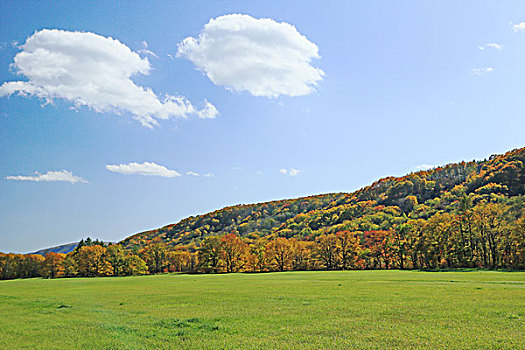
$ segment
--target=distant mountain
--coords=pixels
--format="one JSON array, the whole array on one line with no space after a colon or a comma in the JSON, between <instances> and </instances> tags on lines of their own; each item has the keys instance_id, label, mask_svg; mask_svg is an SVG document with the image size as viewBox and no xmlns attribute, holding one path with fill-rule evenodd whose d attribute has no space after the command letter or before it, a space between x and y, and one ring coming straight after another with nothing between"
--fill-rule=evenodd
<instances>
[{"instance_id":1,"label":"distant mountain","mask_svg":"<svg viewBox=\"0 0 525 350\"><path fill-rule=\"evenodd\" d=\"M35 252L28 254L36 254L44 256L51 252L57 253L61 253L66 254L74 250L78 244L78 242L76 243L71 243L58 246L39 250Z\"/></svg>"},{"instance_id":2,"label":"distant mountain","mask_svg":"<svg viewBox=\"0 0 525 350\"><path fill-rule=\"evenodd\" d=\"M54 247L44 249L31 253L27 254L36 254L44 256L48 254L49 252L60 253L66 254L74 250L77 246L81 247L85 245L102 245L115 244L115 242L104 242L98 239L93 240L89 237L85 240L83 239L79 242L66 244Z\"/></svg>"},{"instance_id":3,"label":"distant mountain","mask_svg":"<svg viewBox=\"0 0 525 350\"><path fill-rule=\"evenodd\" d=\"M481 161L462 162L438 167L430 170L415 172L402 177L389 177L381 179L370 185L352 193L334 193L255 204L230 206L207 214L187 218L175 224L133 235L120 242L126 248L137 249L159 239L171 246L186 247L192 250L199 246L205 237L232 233L249 238L259 236L274 235L288 238L293 237L310 240L320 235L345 230L359 231L388 230L410 219L421 219L426 220L439 213L456 211L466 196L474 206L481 201L504 203L511 211L518 213L525 205L525 148L521 148Z\"/></svg>"}]
</instances>

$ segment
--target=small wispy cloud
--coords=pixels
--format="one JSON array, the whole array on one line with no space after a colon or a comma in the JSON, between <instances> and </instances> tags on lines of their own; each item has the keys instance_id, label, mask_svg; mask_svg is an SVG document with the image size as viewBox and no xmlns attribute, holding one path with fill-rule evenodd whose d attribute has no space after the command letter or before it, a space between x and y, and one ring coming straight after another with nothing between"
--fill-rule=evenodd
<instances>
[{"instance_id":1,"label":"small wispy cloud","mask_svg":"<svg viewBox=\"0 0 525 350\"><path fill-rule=\"evenodd\" d=\"M7 176L6 179L9 180L23 181L44 182L69 182L73 184L78 183L85 183L89 182L80 177L73 175L71 171L63 170L61 171L49 171L43 174L36 171L34 176L26 176L22 175L14 176Z\"/></svg>"},{"instance_id":2,"label":"small wispy cloud","mask_svg":"<svg viewBox=\"0 0 525 350\"><path fill-rule=\"evenodd\" d=\"M186 172L186 175L190 176L194 176L196 177L200 176L200 174L196 172L191 171L187 171L189 172Z\"/></svg>"},{"instance_id":3,"label":"small wispy cloud","mask_svg":"<svg viewBox=\"0 0 525 350\"><path fill-rule=\"evenodd\" d=\"M295 176L302 172L301 171L300 169L288 168L290 169L282 168L284 169L280 169L279 172L284 175L293 176Z\"/></svg>"},{"instance_id":4,"label":"small wispy cloud","mask_svg":"<svg viewBox=\"0 0 525 350\"><path fill-rule=\"evenodd\" d=\"M148 47L148 45L147 41L142 41L142 49L138 50L137 52L145 55L149 55L153 57L158 58L158 56L155 52L151 51Z\"/></svg>"},{"instance_id":5,"label":"small wispy cloud","mask_svg":"<svg viewBox=\"0 0 525 350\"><path fill-rule=\"evenodd\" d=\"M147 162L141 163L131 162L133 163L114 165L106 165L106 169L113 172L126 175L159 176L161 177L172 178L181 176L181 174L174 170L170 170L164 166L151 162Z\"/></svg>"},{"instance_id":6,"label":"small wispy cloud","mask_svg":"<svg viewBox=\"0 0 525 350\"><path fill-rule=\"evenodd\" d=\"M490 73L494 71L495 70L491 67L481 67L479 68L475 68L471 69L470 74L474 76L484 76L488 73Z\"/></svg>"},{"instance_id":7,"label":"small wispy cloud","mask_svg":"<svg viewBox=\"0 0 525 350\"><path fill-rule=\"evenodd\" d=\"M418 165L414 166L414 170L417 171L423 171L432 169L436 167L435 165L423 164Z\"/></svg>"},{"instance_id":8,"label":"small wispy cloud","mask_svg":"<svg viewBox=\"0 0 525 350\"><path fill-rule=\"evenodd\" d=\"M512 25L513 30L514 32L525 31L525 22L523 22L516 24Z\"/></svg>"},{"instance_id":9,"label":"small wispy cloud","mask_svg":"<svg viewBox=\"0 0 525 350\"><path fill-rule=\"evenodd\" d=\"M215 177L215 174L212 172L208 172L208 173L203 176L209 178Z\"/></svg>"},{"instance_id":10,"label":"small wispy cloud","mask_svg":"<svg viewBox=\"0 0 525 350\"><path fill-rule=\"evenodd\" d=\"M504 45L496 43L489 43L482 45L478 46L479 51L480 50L491 49L491 48L500 51L503 49Z\"/></svg>"},{"instance_id":11,"label":"small wispy cloud","mask_svg":"<svg viewBox=\"0 0 525 350\"><path fill-rule=\"evenodd\" d=\"M202 119L212 119L216 118L219 113L215 106L206 100L204 102L204 108L196 112L197 116Z\"/></svg>"}]
</instances>

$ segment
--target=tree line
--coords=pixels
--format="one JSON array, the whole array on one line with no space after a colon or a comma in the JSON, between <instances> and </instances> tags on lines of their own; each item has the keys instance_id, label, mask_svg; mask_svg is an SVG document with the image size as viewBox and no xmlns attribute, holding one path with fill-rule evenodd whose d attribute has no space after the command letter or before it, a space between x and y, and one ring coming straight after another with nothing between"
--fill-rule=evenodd
<instances>
[{"instance_id":1,"label":"tree line","mask_svg":"<svg viewBox=\"0 0 525 350\"><path fill-rule=\"evenodd\" d=\"M199 246L192 245L173 247L158 239L140 248L126 249L120 244L106 244L100 241L82 240L73 252L65 254L51 252L45 255L0 254L0 279L40 277L56 278L65 277L123 276L174 272L205 273L262 272L271 271L314 270L391 269L489 268L498 269L525 269L525 212L514 213L504 204L482 202L473 207L468 197L464 197L455 213L439 213L427 219L408 219L389 230L366 231L348 230L322 234L315 237L289 238L272 234L260 237L255 231L248 236L242 237L235 233L206 237Z\"/></svg>"}]
</instances>

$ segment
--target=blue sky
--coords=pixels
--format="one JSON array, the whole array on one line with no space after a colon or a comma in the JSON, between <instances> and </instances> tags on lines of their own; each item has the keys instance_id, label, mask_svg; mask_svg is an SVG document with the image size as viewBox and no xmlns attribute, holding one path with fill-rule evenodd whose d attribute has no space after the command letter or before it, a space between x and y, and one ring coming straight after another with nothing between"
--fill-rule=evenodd
<instances>
[{"instance_id":1,"label":"blue sky","mask_svg":"<svg viewBox=\"0 0 525 350\"><path fill-rule=\"evenodd\" d=\"M0 251L25 252L91 237L117 241L131 234L230 205L332 192L353 191L387 175L403 175L421 167L482 158L524 146L525 111L525 3L518 1L451 1L431 2L409 1L224 1L36 2L0 1L0 239ZM57 71L74 78L58 84ZM67 56L58 60L55 50Z\"/></svg>"}]
</instances>

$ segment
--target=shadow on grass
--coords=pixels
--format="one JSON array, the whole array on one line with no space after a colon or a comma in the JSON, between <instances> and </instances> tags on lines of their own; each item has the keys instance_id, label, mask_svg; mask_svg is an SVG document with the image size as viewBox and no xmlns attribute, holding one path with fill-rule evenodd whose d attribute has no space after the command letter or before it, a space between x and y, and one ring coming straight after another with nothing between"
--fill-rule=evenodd
<instances>
[{"instance_id":1,"label":"shadow on grass","mask_svg":"<svg viewBox=\"0 0 525 350\"><path fill-rule=\"evenodd\" d=\"M180 318L169 318L157 322L156 325L165 328L179 330L174 334L179 335L187 335L188 332L197 331L211 332L219 330L219 326L214 323L216 322L209 320L205 320L198 318L178 319Z\"/></svg>"},{"instance_id":2,"label":"shadow on grass","mask_svg":"<svg viewBox=\"0 0 525 350\"><path fill-rule=\"evenodd\" d=\"M482 272L486 271L507 272L524 272L525 270L523 269L516 269L500 268L502 269L495 268L491 269L487 268L437 268L435 269L424 269L412 270L410 271L429 272Z\"/></svg>"}]
</instances>

